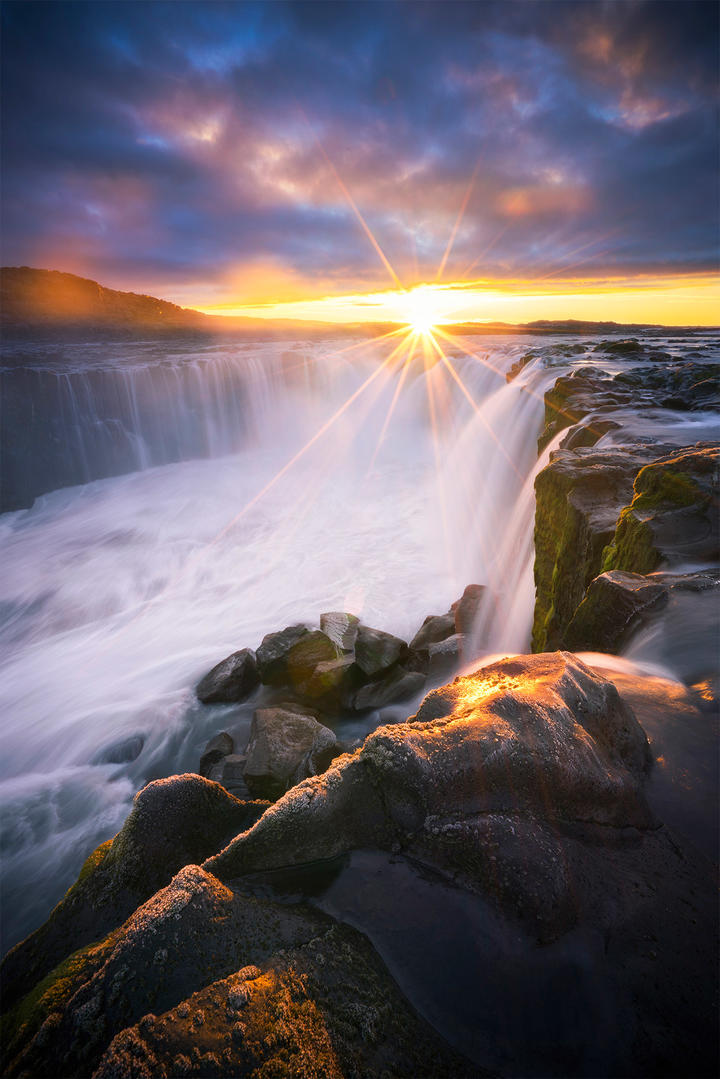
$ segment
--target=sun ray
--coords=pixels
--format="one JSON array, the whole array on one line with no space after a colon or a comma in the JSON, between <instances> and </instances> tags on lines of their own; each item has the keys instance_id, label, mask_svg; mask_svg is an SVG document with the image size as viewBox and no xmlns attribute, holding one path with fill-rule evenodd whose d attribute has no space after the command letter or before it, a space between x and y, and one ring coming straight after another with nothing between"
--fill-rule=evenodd
<instances>
[{"instance_id":1,"label":"sun ray","mask_svg":"<svg viewBox=\"0 0 720 1079\"><path fill-rule=\"evenodd\" d=\"M422 335L423 356L426 375L425 379L432 436L437 490L442 523L443 539L449 572L453 580L455 576L455 568L452 550L444 487L442 482L440 446L433 387L431 377L433 364L430 363L428 335Z\"/></svg>"},{"instance_id":2,"label":"sun ray","mask_svg":"<svg viewBox=\"0 0 720 1079\"><path fill-rule=\"evenodd\" d=\"M404 287L366 221L347 187L338 172L334 164L325 150L319 138L313 129L306 115L302 112L303 116L312 136L326 163L330 169L340 189L366 235L392 279L400 289L404 291Z\"/></svg>"},{"instance_id":3,"label":"sun ray","mask_svg":"<svg viewBox=\"0 0 720 1079\"><path fill-rule=\"evenodd\" d=\"M462 347L469 355L501 377L506 379L506 373L489 362L488 353L482 356L467 345L466 339L443 330L439 327L435 327L435 333L446 340L451 344ZM545 395L538 392L525 383L519 383L518 388L523 392L544 403ZM554 403L553 408L566 418L573 424L579 421L573 414ZM602 434L588 422L587 429L593 433L597 433L598 437Z\"/></svg>"},{"instance_id":4,"label":"sun ray","mask_svg":"<svg viewBox=\"0 0 720 1079\"><path fill-rule=\"evenodd\" d=\"M377 443L368 467L366 475L370 474L387 432L391 419L413 359L416 352L419 339L419 334L407 335L405 342L408 347L408 352L404 361L396 387L384 421L383 426L378 437Z\"/></svg>"},{"instance_id":5,"label":"sun ray","mask_svg":"<svg viewBox=\"0 0 720 1079\"><path fill-rule=\"evenodd\" d=\"M459 211L455 221L444 253L439 266L436 276L436 281L440 281L455 240L458 231L466 211L480 166L480 161L478 161L473 172L467 188Z\"/></svg>"},{"instance_id":6,"label":"sun ray","mask_svg":"<svg viewBox=\"0 0 720 1079\"><path fill-rule=\"evenodd\" d=\"M470 273L486 256L507 231L508 226L503 226L481 252L460 276L460 281L466 281Z\"/></svg>"},{"instance_id":7,"label":"sun ray","mask_svg":"<svg viewBox=\"0 0 720 1079\"><path fill-rule=\"evenodd\" d=\"M452 363L441 349L432 333L427 335L429 342L435 349L441 361L451 375L465 397L496 444L501 453L506 459L515 473L521 478L521 474L500 440L495 433L484 415L465 385Z\"/></svg>"}]
</instances>

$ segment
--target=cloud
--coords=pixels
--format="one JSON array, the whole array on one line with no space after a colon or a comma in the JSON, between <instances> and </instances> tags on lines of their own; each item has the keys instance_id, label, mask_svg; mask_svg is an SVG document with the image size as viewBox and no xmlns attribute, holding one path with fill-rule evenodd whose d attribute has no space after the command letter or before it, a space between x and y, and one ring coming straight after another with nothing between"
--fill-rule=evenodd
<instances>
[{"instance_id":1,"label":"cloud","mask_svg":"<svg viewBox=\"0 0 720 1079\"><path fill-rule=\"evenodd\" d=\"M252 289L237 267L272 266L271 279L291 291L383 287L389 280L324 156L328 156L397 273L408 283L434 277L462 202L468 200L446 271L449 279L470 268L489 277L560 271L581 262L588 274L666 268L689 272L714 265L717 234L717 11L711 2L477 3L403 4L7 3L3 6L3 223L4 261L71 268L122 287L158 288L167 294L194 287Z\"/></svg>"}]
</instances>

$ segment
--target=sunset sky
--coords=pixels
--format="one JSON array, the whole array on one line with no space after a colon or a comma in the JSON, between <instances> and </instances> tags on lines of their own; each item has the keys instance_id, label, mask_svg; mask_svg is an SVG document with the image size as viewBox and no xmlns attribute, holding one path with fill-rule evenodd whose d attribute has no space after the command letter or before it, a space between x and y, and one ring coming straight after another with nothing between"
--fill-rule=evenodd
<instances>
[{"instance_id":1,"label":"sunset sky","mask_svg":"<svg viewBox=\"0 0 720 1079\"><path fill-rule=\"evenodd\" d=\"M3 264L61 269L212 312L338 319L405 319L419 304L438 319L519 321L564 317L707 324L720 322L718 278L718 4L708 2L541 2L505 0L499 3L53 3L3 3Z\"/></svg>"}]
</instances>

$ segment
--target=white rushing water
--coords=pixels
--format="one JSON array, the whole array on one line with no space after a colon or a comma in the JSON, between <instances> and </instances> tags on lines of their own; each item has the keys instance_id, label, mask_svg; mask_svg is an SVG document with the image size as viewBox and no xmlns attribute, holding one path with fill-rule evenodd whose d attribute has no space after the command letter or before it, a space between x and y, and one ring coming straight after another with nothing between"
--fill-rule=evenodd
<instances>
[{"instance_id":1,"label":"white rushing water","mask_svg":"<svg viewBox=\"0 0 720 1079\"><path fill-rule=\"evenodd\" d=\"M75 483L40 495L31 507L0 515L3 575L0 587L0 708L3 718L0 806L2 816L5 948L36 926L76 876L86 854L122 826L135 791L151 778L195 768L206 739L224 725L218 710L199 707L192 688L207 669L234 649L257 646L265 633L339 609L356 612L366 623L410 639L427 614L444 612L470 581L489 585L482 632L490 652L527 650L533 603L532 559L533 481L538 468L536 441L542 420L544 391L560 372L533 361L508 385L503 374L536 340L476 338L448 352L452 365L424 366L419 352L408 371L386 361L395 341L348 348L348 343L184 346L171 353L158 344L89 345L47 354L28 347L7 373L6 413L20 449L7 464L15 504L59 483ZM142 748L135 760L116 763L128 742Z\"/></svg>"}]
</instances>

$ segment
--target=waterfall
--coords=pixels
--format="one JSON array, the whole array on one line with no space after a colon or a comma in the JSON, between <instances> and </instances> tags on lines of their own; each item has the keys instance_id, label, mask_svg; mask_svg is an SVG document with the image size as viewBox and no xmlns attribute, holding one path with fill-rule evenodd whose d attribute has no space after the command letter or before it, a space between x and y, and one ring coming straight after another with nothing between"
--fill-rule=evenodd
<instances>
[{"instance_id":1,"label":"waterfall","mask_svg":"<svg viewBox=\"0 0 720 1079\"><path fill-rule=\"evenodd\" d=\"M223 727L246 732L252 713L242 706L210 709L197 705L192 687L211 665L238 647L256 647L264 634L296 621L317 620L322 610L351 609L368 623L410 639L428 613L442 613L470 581L488 584L482 648L526 649L532 606L532 489L544 386L558 375L539 358L508 384L504 372L533 342L484 337L481 350L469 339L446 350L446 358L388 359L395 343L301 342L252 346L221 342L208 346L86 345L47 356L28 347L3 369L4 498L19 510L0 515L4 573L0 588L0 707L5 718L0 783L3 829L5 947L37 925L76 876L85 855L120 828L136 790L154 777L195 769L206 740Z\"/></svg>"}]
</instances>

